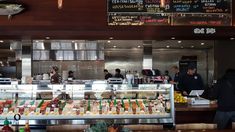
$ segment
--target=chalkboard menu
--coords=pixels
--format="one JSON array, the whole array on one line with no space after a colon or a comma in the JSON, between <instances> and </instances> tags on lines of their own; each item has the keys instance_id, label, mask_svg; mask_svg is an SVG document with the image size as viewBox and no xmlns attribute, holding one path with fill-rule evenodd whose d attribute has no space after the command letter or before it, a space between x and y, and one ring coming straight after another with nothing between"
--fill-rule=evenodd
<instances>
[{"instance_id":1,"label":"chalkboard menu","mask_svg":"<svg viewBox=\"0 0 235 132\"><path fill-rule=\"evenodd\" d=\"M218 26L231 26L232 16L231 12L232 0L108 0L107 6L108 14L108 24L111 25L197 25Z\"/></svg>"}]
</instances>

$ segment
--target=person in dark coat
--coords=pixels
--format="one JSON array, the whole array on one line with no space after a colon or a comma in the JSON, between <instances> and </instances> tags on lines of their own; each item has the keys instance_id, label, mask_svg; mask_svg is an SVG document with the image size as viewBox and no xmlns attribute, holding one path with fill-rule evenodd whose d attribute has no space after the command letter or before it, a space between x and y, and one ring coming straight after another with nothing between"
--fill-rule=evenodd
<instances>
[{"instance_id":1,"label":"person in dark coat","mask_svg":"<svg viewBox=\"0 0 235 132\"><path fill-rule=\"evenodd\" d=\"M231 127L232 122L235 122L235 69L228 69L223 77L217 81L217 82L213 88L211 94L212 99L217 99L217 103L218 105L216 114L214 120L215 123L217 123L217 128L220 129L225 129Z\"/></svg>"},{"instance_id":2,"label":"person in dark coat","mask_svg":"<svg viewBox=\"0 0 235 132\"><path fill-rule=\"evenodd\" d=\"M52 84L60 84L61 82L61 77L58 73L58 69L59 70L57 66L53 66L51 70L51 73L52 75L50 80Z\"/></svg>"},{"instance_id":3,"label":"person in dark coat","mask_svg":"<svg viewBox=\"0 0 235 132\"><path fill-rule=\"evenodd\" d=\"M124 79L124 77L121 73L121 70L117 68L116 70L115 68L115 72L116 72L114 76L116 78L120 78Z\"/></svg>"},{"instance_id":4,"label":"person in dark coat","mask_svg":"<svg viewBox=\"0 0 235 132\"><path fill-rule=\"evenodd\" d=\"M183 95L189 95L192 90L204 90L204 86L203 81L200 75L196 73L196 67L193 65L189 65L188 70L186 74L182 75L182 77L179 81L179 89L182 91Z\"/></svg>"},{"instance_id":5,"label":"person in dark coat","mask_svg":"<svg viewBox=\"0 0 235 132\"><path fill-rule=\"evenodd\" d=\"M107 69L104 69L105 79L108 80L108 79L113 77L114 76L110 73L109 73Z\"/></svg>"},{"instance_id":6,"label":"person in dark coat","mask_svg":"<svg viewBox=\"0 0 235 132\"><path fill-rule=\"evenodd\" d=\"M178 86L180 79L182 75L179 70L178 66L173 66L172 65L171 70L174 74L174 77L172 81L169 82L172 84L174 84L174 88L177 92L179 90L179 86Z\"/></svg>"}]
</instances>

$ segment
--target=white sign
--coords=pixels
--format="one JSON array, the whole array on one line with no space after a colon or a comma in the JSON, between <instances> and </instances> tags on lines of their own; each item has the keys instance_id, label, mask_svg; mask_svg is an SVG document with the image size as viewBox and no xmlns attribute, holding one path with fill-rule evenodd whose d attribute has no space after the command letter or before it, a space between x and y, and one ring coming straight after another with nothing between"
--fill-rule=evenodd
<instances>
[{"instance_id":1,"label":"white sign","mask_svg":"<svg viewBox=\"0 0 235 132\"><path fill-rule=\"evenodd\" d=\"M194 34L215 34L216 33L216 29L214 28L195 28L193 31Z\"/></svg>"}]
</instances>

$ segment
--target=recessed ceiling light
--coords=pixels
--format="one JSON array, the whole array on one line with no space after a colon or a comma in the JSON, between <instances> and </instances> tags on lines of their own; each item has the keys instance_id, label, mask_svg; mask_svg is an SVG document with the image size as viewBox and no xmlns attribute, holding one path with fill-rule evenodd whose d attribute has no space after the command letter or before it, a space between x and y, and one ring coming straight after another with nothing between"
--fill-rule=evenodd
<instances>
[{"instance_id":1,"label":"recessed ceiling light","mask_svg":"<svg viewBox=\"0 0 235 132\"><path fill-rule=\"evenodd\" d=\"M39 41L37 40L34 42L39 43Z\"/></svg>"},{"instance_id":2,"label":"recessed ceiling light","mask_svg":"<svg viewBox=\"0 0 235 132\"><path fill-rule=\"evenodd\" d=\"M181 48L184 48L182 45Z\"/></svg>"},{"instance_id":3,"label":"recessed ceiling light","mask_svg":"<svg viewBox=\"0 0 235 132\"><path fill-rule=\"evenodd\" d=\"M174 38L176 37L171 37L172 40L176 39Z\"/></svg>"},{"instance_id":4,"label":"recessed ceiling light","mask_svg":"<svg viewBox=\"0 0 235 132\"><path fill-rule=\"evenodd\" d=\"M72 41L73 44L75 41Z\"/></svg>"},{"instance_id":5,"label":"recessed ceiling light","mask_svg":"<svg viewBox=\"0 0 235 132\"><path fill-rule=\"evenodd\" d=\"M178 43L179 43L183 42L179 40Z\"/></svg>"},{"instance_id":6,"label":"recessed ceiling light","mask_svg":"<svg viewBox=\"0 0 235 132\"><path fill-rule=\"evenodd\" d=\"M193 44L191 47L192 48L194 48Z\"/></svg>"},{"instance_id":7,"label":"recessed ceiling light","mask_svg":"<svg viewBox=\"0 0 235 132\"><path fill-rule=\"evenodd\" d=\"M168 45L165 47L170 48L170 46Z\"/></svg>"},{"instance_id":8,"label":"recessed ceiling light","mask_svg":"<svg viewBox=\"0 0 235 132\"><path fill-rule=\"evenodd\" d=\"M44 38L49 39L51 38L47 36L47 37Z\"/></svg>"},{"instance_id":9,"label":"recessed ceiling light","mask_svg":"<svg viewBox=\"0 0 235 132\"><path fill-rule=\"evenodd\" d=\"M206 44L202 42L201 45L205 45Z\"/></svg>"},{"instance_id":10,"label":"recessed ceiling light","mask_svg":"<svg viewBox=\"0 0 235 132\"><path fill-rule=\"evenodd\" d=\"M139 48L142 46L138 45L138 49Z\"/></svg>"},{"instance_id":11,"label":"recessed ceiling light","mask_svg":"<svg viewBox=\"0 0 235 132\"><path fill-rule=\"evenodd\" d=\"M235 38L231 37L230 40L234 40Z\"/></svg>"},{"instance_id":12,"label":"recessed ceiling light","mask_svg":"<svg viewBox=\"0 0 235 132\"><path fill-rule=\"evenodd\" d=\"M109 37L110 40L114 39L112 38L114 37Z\"/></svg>"},{"instance_id":13,"label":"recessed ceiling light","mask_svg":"<svg viewBox=\"0 0 235 132\"><path fill-rule=\"evenodd\" d=\"M113 48L116 48L118 46L113 46Z\"/></svg>"},{"instance_id":14,"label":"recessed ceiling light","mask_svg":"<svg viewBox=\"0 0 235 132\"><path fill-rule=\"evenodd\" d=\"M0 39L0 43L3 43L5 41L1 40Z\"/></svg>"},{"instance_id":15,"label":"recessed ceiling light","mask_svg":"<svg viewBox=\"0 0 235 132\"><path fill-rule=\"evenodd\" d=\"M111 41L109 40L106 42L111 43Z\"/></svg>"}]
</instances>

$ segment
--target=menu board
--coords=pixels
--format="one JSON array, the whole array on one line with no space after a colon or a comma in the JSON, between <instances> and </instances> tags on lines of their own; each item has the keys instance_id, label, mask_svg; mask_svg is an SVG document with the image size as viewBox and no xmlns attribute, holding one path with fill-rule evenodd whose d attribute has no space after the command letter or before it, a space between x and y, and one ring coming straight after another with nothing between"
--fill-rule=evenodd
<instances>
[{"instance_id":1,"label":"menu board","mask_svg":"<svg viewBox=\"0 0 235 132\"><path fill-rule=\"evenodd\" d=\"M232 4L232 0L108 0L107 8L108 12L108 24L111 25L197 25L218 26L231 26L232 17L231 8Z\"/></svg>"}]
</instances>

